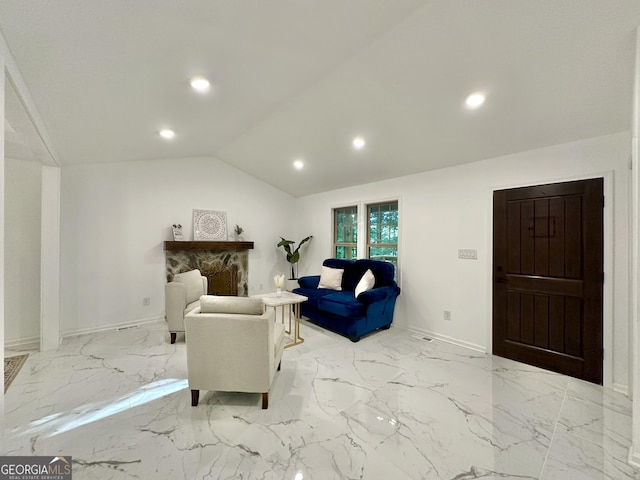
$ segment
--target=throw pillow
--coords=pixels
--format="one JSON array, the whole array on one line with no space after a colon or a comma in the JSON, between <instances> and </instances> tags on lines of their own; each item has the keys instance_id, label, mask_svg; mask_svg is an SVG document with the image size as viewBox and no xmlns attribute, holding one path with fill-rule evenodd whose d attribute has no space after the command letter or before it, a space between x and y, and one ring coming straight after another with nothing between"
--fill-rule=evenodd
<instances>
[{"instance_id":1,"label":"throw pillow","mask_svg":"<svg viewBox=\"0 0 640 480\"><path fill-rule=\"evenodd\" d=\"M263 301L259 298L224 296L204 295L200 297L200 309L201 313L214 313L237 314L260 315L264 312Z\"/></svg>"},{"instance_id":2,"label":"throw pillow","mask_svg":"<svg viewBox=\"0 0 640 480\"><path fill-rule=\"evenodd\" d=\"M359 294L365 291L369 290L373 288L375 284L375 276L369 268L363 275L356 287L354 291L355 297L358 297Z\"/></svg>"},{"instance_id":3,"label":"throw pillow","mask_svg":"<svg viewBox=\"0 0 640 480\"><path fill-rule=\"evenodd\" d=\"M203 283L201 273L198 269L174 275L173 280L175 282L179 282L184 284L186 291L186 300L188 304L197 301L203 293Z\"/></svg>"},{"instance_id":4,"label":"throw pillow","mask_svg":"<svg viewBox=\"0 0 640 480\"><path fill-rule=\"evenodd\" d=\"M344 271L344 269L339 269L322 266L320 282L319 283L318 288L323 288L335 290L342 290L341 284Z\"/></svg>"}]
</instances>

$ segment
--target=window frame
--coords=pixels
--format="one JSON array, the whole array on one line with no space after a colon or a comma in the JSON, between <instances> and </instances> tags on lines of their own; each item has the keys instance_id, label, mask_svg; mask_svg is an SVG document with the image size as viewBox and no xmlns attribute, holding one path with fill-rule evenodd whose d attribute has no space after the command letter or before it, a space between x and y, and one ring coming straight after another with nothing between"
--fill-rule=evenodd
<instances>
[{"instance_id":1,"label":"window frame","mask_svg":"<svg viewBox=\"0 0 640 480\"><path fill-rule=\"evenodd\" d=\"M398 218L397 226L398 230L398 243L389 245L397 250L397 257L395 267L395 273L396 281L401 287L401 274L402 270L401 263L402 237L402 208L403 203L401 194L397 196L381 197L367 199L341 204L335 204L331 206L331 223L332 237L330 242L331 250L330 258L336 258L336 247L344 245L336 243L336 233L337 229L335 211L337 210L355 207L357 212L357 236L356 255L356 259L364 259L369 258L369 206L395 203L397 204ZM386 245L376 244L375 247L380 246L384 247ZM349 243L350 248L354 245Z\"/></svg>"},{"instance_id":2,"label":"window frame","mask_svg":"<svg viewBox=\"0 0 640 480\"><path fill-rule=\"evenodd\" d=\"M391 200L382 202L368 203L366 206L366 219L367 231L365 249L366 258L371 258L371 248L391 248L396 250L395 262L396 270L399 270L399 240L395 243L371 243L371 211L372 207L377 207L387 205L395 205L395 209L398 219L396 223L397 234L398 240L400 237L400 206L398 200Z\"/></svg>"},{"instance_id":3,"label":"window frame","mask_svg":"<svg viewBox=\"0 0 640 480\"><path fill-rule=\"evenodd\" d=\"M358 204L347 205L349 206L335 207L332 210L333 223L332 244L332 255L334 258L338 258L337 253L337 249L342 246L346 249L354 249L355 247L356 254L355 258L349 258L354 260L359 257L358 239L362 236L358 234L360 233L359 223L359 217L361 209ZM338 242L338 215L341 211L345 211L348 210L355 210L356 219L355 223L356 235L356 242Z\"/></svg>"}]
</instances>

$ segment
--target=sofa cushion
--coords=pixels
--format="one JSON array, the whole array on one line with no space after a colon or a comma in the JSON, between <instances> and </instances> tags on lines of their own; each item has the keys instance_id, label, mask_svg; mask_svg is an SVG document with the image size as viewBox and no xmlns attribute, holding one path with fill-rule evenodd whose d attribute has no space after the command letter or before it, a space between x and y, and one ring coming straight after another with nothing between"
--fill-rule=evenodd
<instances>
[{"instance_id":1,"label":"sofa cushion","mask_svg":"<svg viewBox=\"0 0 640 480\"><path fill-rule=\"evenodd\" d=\"M367 291L373 288L375 284L375 277L371 270L367 269L358 283L355 288L354 295L356 297L358 297L360 293Z\"/></svg>"},{"instance_id":2,"label":"sofa cushion","mask_svg":"<svg viewBox=\"0 0 640 480\"><path fill-rule=\"evenodd\" d=\"M367 270L371 270L375 278L375 288L383 286L387 286L394 285L395 281L394 280L395 267L391 262L367 259L358 259L355 263L353 271L358 277L358 281Z\"/></svg>"},{"instance_id":3,"label":"sofa cushion","mask_svg":"<svg viewBox=\"0 0 640 480\"><path fill-rule=\"evenodd\" d=\"M220 296L204 295L200 297L200 305L202 313L218 313L237 314L260 315L264 312L263 301L259 298L240 297L230 296Z\"/></svg>"},{"instance_id":4,"label":"sofa cushion","mask_svg":"<svg viewBox=\"0 0 640 480\"><path fill-rule=\"evenodd\" d=\"M191 303L197 301L203 293L203 284L201 272L196 269L190 271L176 274L173 278L173 282L178 282L184 284L186 291L186 299L187 303Z\"/></svg>"},{"instance_id":5,"label":"sofa cushion","mask_svg":"<svg viewBox=\"0 0 640 480\"><path fill-rule=\"evenodd\" d=\"M324 296L335 293L335 291L327 289L307 288L298 288L293 290L293 294L294 293L305 296L309 299L302 304L305 310L309 308L317 309L317 303L318 299Z\"/></svg>"},{"instance_id":6,"label":"sofa cushion","mask_svg":"<svg viewBox=\"0 0 640 480\"><path fill-rule=\"evenodd\" d=\"M342 279L342 290L349 290L353 291L362 274L362 272L354 279L353 274L355 264L355 260L343 259L338 259L332 258L330 259L325 259L322 265L327 267L334 268L343 269L344 273Z\"/></svg>"},{"instance_id":7,"label":"sofa cushion","mask_svg":"<svg viewBox=\"0 0 640 480\"><path fill-rule=\"evenodd\" d=\"M344 273L344 269L333 268L325 266L322 266L320 281L318 287L319 289L324 288L334 290L342 290L342 278Z\"/></svg>"},{"instance_id":8,"label":"sofa cushion","mask_svg":"<svg viewBox=\"0 0 640 480\"><path fill-rule=\"evenodd\" d=\"M318 298L318 310L338 316L345 317L352 320L364 316L366 312L366 306L356 301L352 292L348 291L334 293Z\"/></svg>"}]
</instances>

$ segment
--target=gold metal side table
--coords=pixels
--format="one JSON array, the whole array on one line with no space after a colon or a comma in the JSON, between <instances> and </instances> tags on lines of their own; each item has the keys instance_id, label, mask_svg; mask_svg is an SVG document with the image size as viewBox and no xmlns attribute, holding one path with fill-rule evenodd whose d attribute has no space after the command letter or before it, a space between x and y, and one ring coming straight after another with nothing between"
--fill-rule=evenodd
<instances>
[{"instance_id":1,"label":"gold metal side table","mask_svg":"<svg viewBox=\"0 0 640 480\"><path fill-rule=\"evenodd\" d=\"M287 348L303 343L304 339L300 334L300 307L301 303L308 300L308 297L290 292L286 291L282 291L279 296L275 293L271 293L258 295L254 295L253 297L262 299L265 309L272 306L276 312L277 318L277 308L281 307L281 320L284 325L285 321L285 307L289 308L289 330L285 330L286 334L292 335L292 317L293 319L293 342L284 346Z\"/></svg>"}]
</instances>

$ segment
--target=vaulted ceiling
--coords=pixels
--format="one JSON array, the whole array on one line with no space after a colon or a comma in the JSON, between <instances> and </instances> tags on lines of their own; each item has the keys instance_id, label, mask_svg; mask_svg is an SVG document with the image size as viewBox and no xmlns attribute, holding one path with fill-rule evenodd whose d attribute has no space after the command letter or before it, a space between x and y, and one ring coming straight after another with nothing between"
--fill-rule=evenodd
<instances>
[{"instance_id":1,"label":"vaulted ceiling","mask_svg":"<svg viewBox=\"0 0 640 480\"><path fill-rule=\"evenodd\" d=\"M211 0L1 0L0 28L42 121L60 165L198 156L214 156L295 196L299 196L630 129L636 28L640 23L640 0ZM28 157L41 147L18 135L12 125L23 120L8 104L5 125L9 156ZM486 103L475 111L462 106L467 93L485 91ZM196 75L206 76L213 86L205 95L194 92L188 81ZM170 142L157 135L161 128L172 128L177 134ZM367 141L363 150L355 151L350 142L358 134ZM291 167L296 158L305 161L302 171Z\"/></svg>"}]
</instances>

